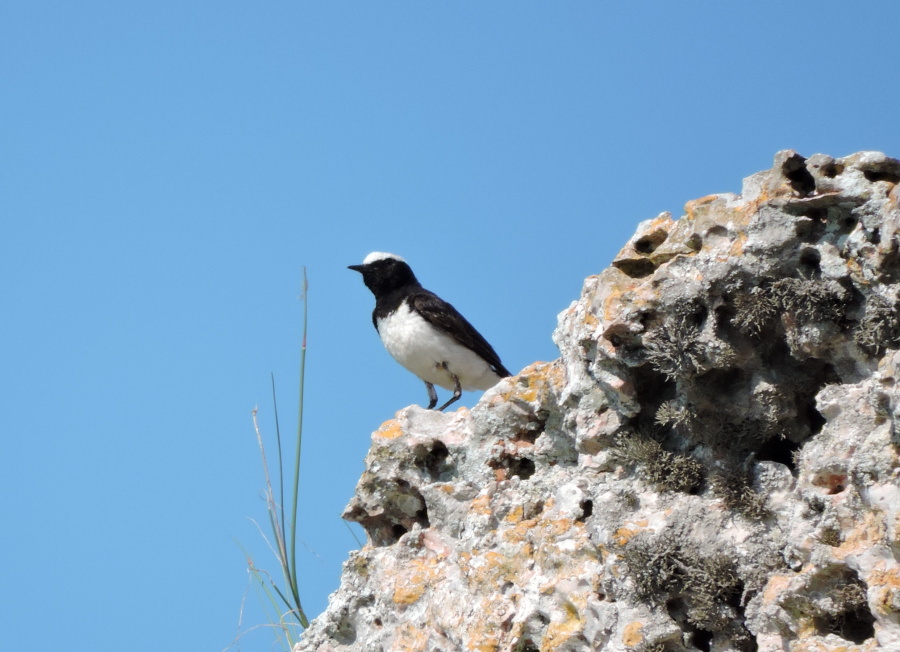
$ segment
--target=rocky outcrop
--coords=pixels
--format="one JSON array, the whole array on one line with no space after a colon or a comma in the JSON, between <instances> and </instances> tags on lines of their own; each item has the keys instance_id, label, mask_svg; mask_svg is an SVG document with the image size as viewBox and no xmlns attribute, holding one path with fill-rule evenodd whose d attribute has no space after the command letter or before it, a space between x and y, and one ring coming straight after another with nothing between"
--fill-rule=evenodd
<instances>
[{"instance_id":1,"label":"rocky outcrop","mask_svg":"<svg viewBox=\"0 0 900 652\"><path fill-rule=\"evenodd\" d=\"M366 468L344 517L363 524L370 542L346 562L341 587L298 645L299 651L583 651L900 651L900 301L900 162L870 151L838 159L786 151L776 155L774 168L747 178L741 195L714 195L691 201L677 222L666 213L644 223L607 270L586 280L581 298L561 314L555 336L561 359L533 365L489 391L475 408L444 414L409 406L374 432Z\"/></svg>"}]
</instances>

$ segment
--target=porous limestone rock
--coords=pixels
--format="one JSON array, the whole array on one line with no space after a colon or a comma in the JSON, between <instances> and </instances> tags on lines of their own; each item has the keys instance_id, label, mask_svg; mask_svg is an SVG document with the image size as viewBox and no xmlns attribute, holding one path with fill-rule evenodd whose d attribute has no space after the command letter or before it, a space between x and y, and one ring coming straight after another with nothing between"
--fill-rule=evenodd
<instances>
[{"instance_id":1,"label":"porous limestone rock","mask_svg":"<svg viewBox=\"0 0 900 652\"><path fill-rule=\"evenodd\" d=\"M746 178L742 195L718 194L691 201L677 222L666 213L644 223L607 270L586 280L581 298L562 313L554 336L561 359L531 366L487 392L476 407L445 414L409 406L374 432L365 471L344 517L364 526L370 541L346 562L340 588L297 646L297 652L391 651L570 652L593 650L648 652L900 651L900 226L900 162L872 151L839 158L779 152L773 169Z\"/></svg>"}]
</instances>

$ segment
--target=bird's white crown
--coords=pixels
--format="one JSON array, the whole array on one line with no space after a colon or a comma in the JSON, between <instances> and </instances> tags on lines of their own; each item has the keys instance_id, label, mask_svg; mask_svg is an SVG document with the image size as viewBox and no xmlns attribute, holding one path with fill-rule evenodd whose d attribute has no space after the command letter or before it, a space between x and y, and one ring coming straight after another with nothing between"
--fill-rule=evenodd
<instances>
[{"instance_id":1,"label":"bird's white crown","mask_svg":"<svg viewBox=\"0 0 900 652\"><path fill-rule=\"evenodd\" d=\"M406 262L403 258L397 255L389 253L376 251L371 253L366 256L362 264L365 265L378 261L378 260L391 259L397 260L401 262Z\"/></svg>"}]
</instances>

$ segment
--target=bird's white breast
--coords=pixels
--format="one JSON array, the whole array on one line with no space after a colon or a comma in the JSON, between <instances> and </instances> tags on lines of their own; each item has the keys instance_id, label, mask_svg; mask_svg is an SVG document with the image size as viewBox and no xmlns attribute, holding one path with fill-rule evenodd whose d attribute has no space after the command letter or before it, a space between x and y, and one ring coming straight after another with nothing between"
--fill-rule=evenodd
<instances>
[{"instance_id":1,"label":"bird's white breast","mask_svg":"<svg viewBox=\"0 0 900 652\"><path fill-rule=\"evenodd\" d=\"M455 384L448 370L457 376L463 390L487 390L501 379L481 357L449 336L442 333L409 307L404 300L396 311L377 321L377 328L385 348L400 364L424 381L452 390Z\"/></svg>"}]
</instances>

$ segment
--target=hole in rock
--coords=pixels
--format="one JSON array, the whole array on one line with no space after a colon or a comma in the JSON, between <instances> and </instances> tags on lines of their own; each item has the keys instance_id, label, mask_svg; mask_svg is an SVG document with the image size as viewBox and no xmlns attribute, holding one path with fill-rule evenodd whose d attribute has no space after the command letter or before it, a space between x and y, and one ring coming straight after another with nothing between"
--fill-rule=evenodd
<instances>
[{"instance_id":1,"label":"hole in rock","mask_svg":"<svg viewBox=\"0 0 900 652\"><path fill-rule=\"evenodd\" d=\"M416 513L415 522L419 524L424 530L430 527L430 523L428 515L427 508L423 507Z\"/></svg>"},{"instance_id":2,"label":"hole in rock","mask_svg":"<svg viewBox=\"0 0 900 652\"><path fill-rule=\"evenodd\" d=\"M641 407L641 412L632 420L632 426L637 430L648 430L652 432L658 428L655 421L657 412L661 404L676 397L676 383L670 380L663 374L654 369L647 363L646 365L632 369L632 379L635 395Z\"/></svg>"},{"instance_id":3,"label":"hole in rock","mask_svg":"<svg viewBox=\"0 0 900 652\"><path fill-rule=\"evenodd\" d=\"M864 606L852 611L845 612L839 616L840 623L840 636L857 644L861 644L874 636L874 617L866 604Z\"/></svg>"},{"instance_id":4,"label":"hole in rock","mask_svg":"<svg viewBox=\"0 0 900 652\"><path fill-rule=\"evenodd\" d=\"M685 319L694 324L701 330L709 314L709 308L698 300L689 305L685 306Z\"/></svg>"},{"instance_id":5,"label":"hole in rock","mask_svg":"<svg viewBox=\"0 0 900 652\"><path fill-rule=\"evenodd\" d=\"M638 314L638 319L645 332L649 330L657 324L661 322L660 316L657 312L650 310L642 311Z\"/></svg>"},{"instance_id":6,"label":"hole in rock","mask_svg":"<svg viewBox=\"0 0 900 652\"><path fill-rule=\"evenodd\" d=\"M816 222L822 223L823 224L827 222L827 209L820 207L810 207L803 215L809 218Z\"/></svg>"},{"instance_id":7,"label":"hole in rock","mask_svg":"<svg viewBox=\"0 0 900 652\"><path fill-rule=\"evenodd\" d=\"M612 345L623 359L628 360L637 357L643 356L643 343L639 333L632 332L626 324L614 324L603 332L602 337L606 338Z\"/></svg>"},{"instance_id":8,"label":"hole in rock","mask_svg":"<svg viewBox=\"0 0 900 652\"><path fill-rule=\"evenodd\" d=\"M795 221L794 226L795 233L800 240L804 242L816 242L823 236L827 221L827 209L819 207L809 207L800 215L808 219L799 219Z\"/></svg>"},{"instance_id":9,"label":"hole in rock","mask_svg":"<svg viewBox=\"0 0 900 652\"><path fill-rule=\"evenodd\" d=\"M806 159L801 156L796 155L785 161L782 167L782 173L788 179L793 190L802 196L807 196L813 193L816 187L814 178L805 165Z\"/></svg>"},{"instance_id":10,"label":"hole in rock","mask_svg":"<svg viewBox=\"0 0 900 652\"><path fill-rule=\"evenodd\" d=\"M831 475L826 479L827 493L830 495L835 495L844 491L847 487L847 477L844 475Z\"/></svg>"},{"instance_id":11,"label":"hole in rock","mask_svg":"<svg viewBox=\"0 0 900 652\"><path fill-rule=\"evenodd\" d=\"M646 235L634 242L634 249L640 253L650 254L666 240L668 234L662 231L656 231L647 235Z\"/></svg>"},{"instance_id":12,"label":"hole in rock","mask_svg":"<svg viewBox=\"0 0 900 652\"><path fill-rule=\"evenodd\" d=\"M834 496L846 490L850 483L850 479L847 474L839 470L834 470L822 469L812 480L813 485L823 488L828 496Z\"/></svg>"},{"instance_id":13,"label":"hole in rock","mask_svg":"<svg viewBox=\"0 0 900 652\"><path fill-rule=\"evenodd\" d=\"M816 239L814 238L808 238L812 232L813 221L808 219L806 220L797 220L794 227L796 236L801 240L805 240Z\"/></svg>"},{"instance_id":14,"label":"hole in rock","mask_svg":"<svg viewBox=\"0 0 900 652\"><path fill-rule=\"evenodd\" d=\"M526 429L518 431L512 438L512 441L523 442L530 444L534 444L539 436L542 434L542 431L537 429Z\"/></svg>"},{"instance_id":15,"label":"hole in rock","mask_svg":"<svg viewBox=\"0 0 900 652\"><path fill-rule=\"evenodd\" d=\"M736 312L733 298L729 297L726 301L714 309L714 318L717 329L723 329L729 334L736 332L731 328Z\"/></svg>"},{"instance_id":16,"label":"hole in rock","mask_svg":"<svg viewBox=\"0 0 900 652\"><path fill-rule=\"evenodd\" d=\"M822 166L821 169L823 175L829 178L833 178L837 176L843 172L843 166L834 162Z\"/></svg>"},{"instance_id":17,"label":"hole in rock","mask_svg":"<svg viewBox=\"0 0 900 652\"><path fill-rule=\"evenodd\" d=\"M728 596L725 603L733 607L743 618L744 610L744 606L742 605L742 601L745 588L743 581L738 580L733 591Z\"/></svg>"},{"instance_id":18,"label":"hole in rock","mask_svg":"<svg viewBox=\"0 0 900 652\"><path fill-rule=\"evenodd\" d=\"M799 264L807 269L808 272L817 273L820 271L820 266L821 256L818 250L814 248L806 248L801 253L799 257Z\"/></svg>"},{"instance_id":19,"label":"hole in rock","mask_svg":"<svg viewBox=\"0 0 900 652\"><path fill-rule=\"evenodd\" d=\"M697 379L696 384L699 390L708 392L712 395L718 394L724 396L741 391L748 383L746 372L738 367L726 368L712 369Z\"/></svg>"},{"instance_id":20,"label":"hole in rock","mask_svg":"<svg viewBox=\"0 0 900 652\"><path fill-rule=\"evenodd\" d=\"M693 645L704 652L710 652L713 635L710 631L700 629L690 622L688 615L688 607L683 598L678 597L670 599L666 603L666 609L669 615L678 625L691 641Z\"/></svg>"},{"instance_id":21,"label":"hole in rock","mask_svg":"<svg viewBox=\"0 0 900 652\"><path fill-rule=\"evenodd\" d=\"M827 421L815 407L815 397L813 396L807 402L805 410L805 414L809 428L810 436L813 436L819 433Z\"/></svg>"},{"instance_id":22,"label":"hole in rock","mask_svg":"<svg viewBox=\"0 0 900 652\"><path fill-rule=\"evenodd\" d=\"M498 481L509 478L511 476L516 476L524 480L526 480L534 474L536 467L534 461L526 457L514 457L508 454L502 454L499 458L489 461L489 466L495 470L495 476Z\"/></svg>"},{"instance_id":23,"label":"hole in rock","mask_svg":"<svg viewBox=\"0 0 900 652\"><path fill-rule=\"evenodd\" d=\"M729 233L728 229L724 226L720 225L714 225L706 231L706 236L709 237L724 238L728 238Z\"/></svg>"},{"instance_id":24,"label":"hole in rock","mask_svg":"<svg viewBox=\"0 0 900 652\"><path fill-rule=\"evenodd\" d=\"M886 181L895 184L900 183L900 173L887 169L870 169L868 170L864 170L863 173L866 179L871 182Z\"/></svg>"},{"instance_id":25,"label":"hole in rock","mask_svg":"<svg viewBox=\"0 0 900 652\"><path fill-rule=\"evenodd\" d=\"M693 633L692 639L693 643L696 647L704 652L710 652L713 636L712 632L705 630L698 630Z\"/></svg>"},{"instance_id":26,"label":"hole in rock","mask_svg":"<svg viewBox=\"0 0 900 652\"><path fill-rule=\"evenodd\" d=\"M672 598L666 602L666 609L670 617L677 622L682 623L686 621L686 606L684 602L681 598Z\"/></svg>"},{"instance_id":27,"label":"hole in rock","mask_svg":"<svg viewBox=\"0 0 900 652\"><path fill-rule=\"evenodd\" d=\"M656 264L648 259L627 260L615 261L611 264L631 278L643 278L653 273L656 268Z\"/></svg>"},{"instance_id":28,"label":"hole in rock","mask_svg":"<svg viewBox=\"0 0 900 652\"><path fill-rule=\"evenodd\" d=\"M856 644L861 644L874 636L874 617L866 604L856 608L842 612L834 616L826 617L818 617L814 619L814 623L820 635L834 634Z\"/></svg>"},{"instance_id":29,"label":"hole in rock","mask_svg":"<svg viewBox=\"0 0 900 652\"><path fill-rule=\"evenodd\" d=\"M792 473L796 473L796 463L794 459L794 454L801 448L801 444L793 441L789 439L777 436L773 436L763 443L756 453L756 459L760 461L770 461L782 464L788 467Z\"/></svg>"},{"instance_id":30,"label":"hole in rock","mask_svg":"<svg viewBox=\"0 0 900 652\"><path fill-rule=\"evenodd\" d=\"M848 568L837 584L831 586L828 592L832 603L832 613L820 613L813 621L820 635L834 634L854 643L861 644L874 636L874 617L868 606L867 587L855 570Z\"/></svg>"},{"instance_id":31,"label":"hole in rock","mask_svg":"<svg viewBox=\"0 0 900 652\"><path fill-rule=\"evenodd\" d=\"M373 514L358 506L347 515L347 519L361 524L365 528L375 546L389 546L394 544L416 524L425 530L430 526L428 514L424 499L419 491L402 478L394 478L393 484L400 491L392 491L386 486L387 493L382 503L382 509ZM414 515L409 513L412 505L420 506Z\"/></svg>"},{"instance_id":32,"label":"hole in rock","mask_svg":"<svg viewBox=\"0 0 900 652\"><path fill-rule=\"evenodd\" d=\"M524 458L514 458L510 460L509 469L511 474L526 480L534 474L536 468L534 463L531 459L522 457Z\"/></svg>"},{"instance_id":33,"label":"hole in rock","mask_svg":"<svg viewBox=\"0 0 900 652\"><path fill-rule=\"evenodd\" d=\"M437 481L450 469L447 460L450 454L448 449L442 441L436 440L429 451L421 459L417 460L418 465L425 470L433 481Z\"/></svg>"},{"instance_id":34,"label":"hole in rock","mask_svg":"<svg viewBox=\"0 0 900 652\"><path fill-rule=\"evenodd\" d=\"M584 522L592 515L593 511L593 500L587 499L580 502L580 506L582 513L580 517L575 520L579 521Z\"/></svg>"},{"instance_id":35,"label":"hole in rock","mask_svg":"<svg viewBox=\"0 0 900 652\"><path fill-rule=\"evenodd\" d=\"M841 220L840 224L843 231L848 232L852 231L856 226L858 222L858 218L851 214L843 217Z\"/></svg>"}]
</instances>

